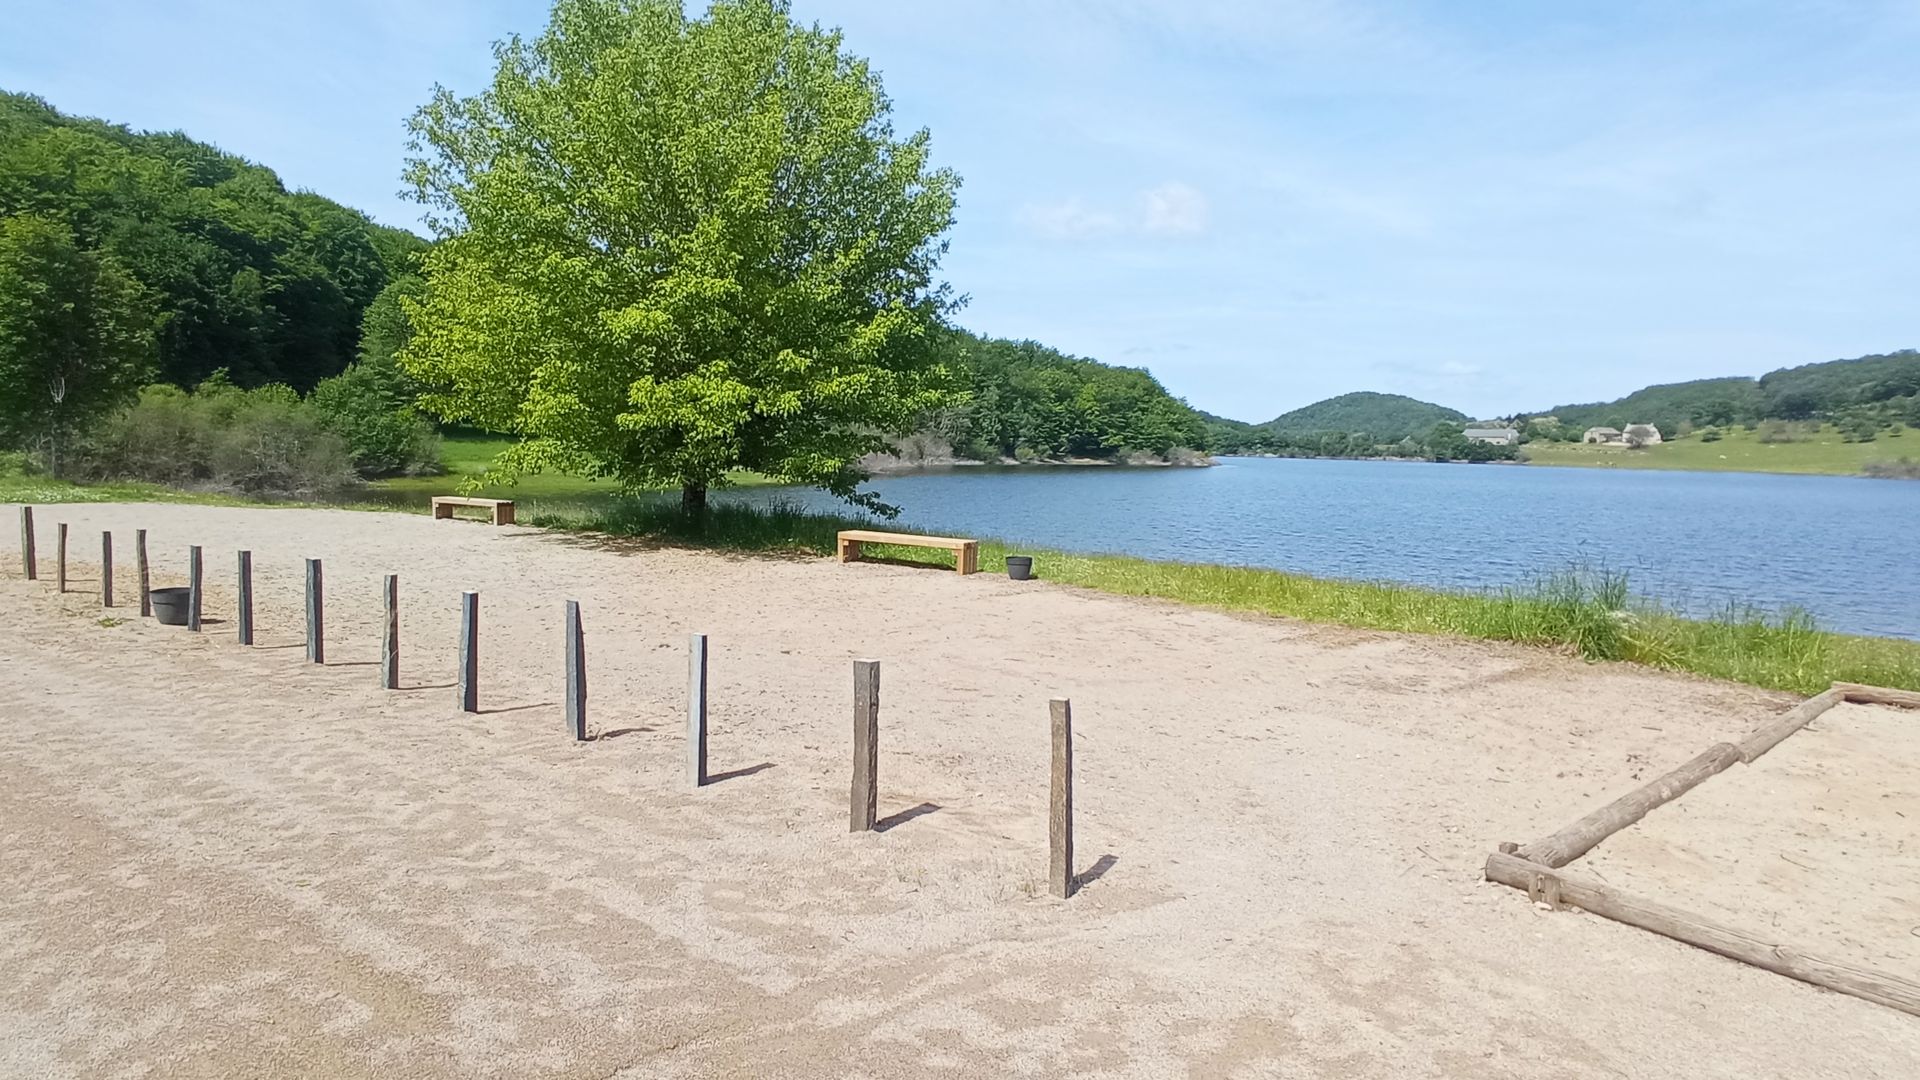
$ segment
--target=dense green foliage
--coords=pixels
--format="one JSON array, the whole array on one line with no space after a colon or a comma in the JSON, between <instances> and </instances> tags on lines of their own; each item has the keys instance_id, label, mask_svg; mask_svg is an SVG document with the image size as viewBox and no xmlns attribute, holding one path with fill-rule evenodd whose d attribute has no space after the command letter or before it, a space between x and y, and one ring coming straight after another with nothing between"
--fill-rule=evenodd
<instances>
[{"instance_id":1,"label":"dense green foliage","mask_svg":"<svg viewBox=\"0 0 1920 1080\"><path fill-rule=\"evenodd\" d=\"M510 469L564 468L638 486L679 483L688 509L704 507L706 489L740 467L858 499L855 462L951 399L951 374L936 362L931 336L951 301L934 274L954 212L957 176L931 167L926 132L896 138L877 73L842 49L839 35L792 22L785 0L717 0L704 17L688 18L679 0L558 0L544 34L501 43L492 85L469 99L441 89L411 122L418 154L407 171L417 197L434 209L440 241L426 257L427 295L408 308L414 333L400 360L428 388L421 401L440 417L521 437L503 464Z\"/></svg>"},{"instance_id":2,"label":"dense green foliage","mask_svg":"<svg viewBox=\"0 0 1920 1080\"><path fill-rule=\"evenodd\" d=\"M1177 450L1205 450L1209 436L1202 416L1174 397L1145 369L1117 367L1067 355L1035 342L984 338L960 330L946 334L939 353L945 366L960 373L970 391L964 403L939 417L932 426L949 439L958 456L983 460L1009 459L1114 458L1142 452L1164 458Z\"/></svg>"},{"instance_id":3,"label":"dense green foliage","mask_svg":"<svg viewBox=\"0 0 1920 1080\"><path fill-rule=\"evenodd\" d=\"M1384 458L1479 462L1512 460L1518 455L1514 446L1498 446L1466 439L1462 432L1468 425L1464 414L1438 405L1398 395L1358 392L1320 401L1256 426L1204 413L1215 452L1309 458Z\"/></svg>"},{"instance_id":4,"label":"dense green foliage","mask_svg":"<svg viewBox=\"0 0 1920 1080\"><path fill-rule=\"evenodd\" d=\"M176 133L138 133L102 121L64 116L39 98L0 91L0 217L39 215L67 230L80 250L106 258L141 285L157 312L156 375L167 382L190 387L222 367L243 387L282 382L303 390L344 369L357 352L362 312L396 274L406 270L424 241L402 230L374 225L364 215L314 194L288 192L273 172Z\"/></svg>"},{"instance_id":5,"label":"dense green foliage","mask_svg":"<svg viewBox=\"0 0 1920 1080\"><path fill-rule=\"evenodd\" d=\"M1423 436L1440 423L1464 424L1470 417L1453 409L1401 395L1372 392L1354 392L1323 400L1289 412L1258 426L1270 431L1285 433L1366 432L1381 442L1396 442L1409 436Z\"/></svg>"},{"instance_id":6,"label":"dense green foliage","mask_svg":"<svg viewBox=\"0 0 1920 1080\"><path fill-rule=\"evenodd\" d=\"M61 454L68 437L125 401L144 378L151 360L155 316L142 289L110 256L78 248L64 225L42 215L23 214L0 218L0 447L43 447L52 473L60 474Z\"/></svg>"},{"instance_id":7,"label":"dense green foliage","mask_svg":"<svg viewBox=\"0 0 1920 1080\"><path fill-rule=\"evenodd\" d=\"M166 384L147 387L133 405L107 418L90 433L76 458L79 471L92 478L149 483L262 497L326 498L356 484L349 447L328 425L319 411L286 386L274 385L248 390L237 388L218 374L191 393Z\"/></svg>"},{"instance_id":8,"label":"dense green foliage","mask_svg":"<svg viewBox=\"0 0 1920 1080\"><path fill-rule=\"evenodd\" d=\"M1911 403L1920 399L1920 351L1906 350L1773 371L1758 378L1729 377L1650 386L1612 402L1560 406L1547 412L1559 421L1559 437L1572 440L1594 425L1621 428L1630 423L1651 423L1670 435L1701 427L1756 423L1768 419L1790 420L1831 419L1881 429L1894 422L1916 423ZM1536 436L1551 437L1553 433L1541 429Z\"/></svg>"}]
</instances>

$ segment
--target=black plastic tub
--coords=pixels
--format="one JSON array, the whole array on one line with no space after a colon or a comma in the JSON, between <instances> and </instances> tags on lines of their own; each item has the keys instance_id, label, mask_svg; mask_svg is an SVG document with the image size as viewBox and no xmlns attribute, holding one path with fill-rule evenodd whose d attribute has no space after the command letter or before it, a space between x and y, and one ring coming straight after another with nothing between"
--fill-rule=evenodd
<instances>
[{"instance_id":1,"label":"black plastic tub","mask_svg":"<svg viewBox=\"0 0 1920 1080\"><path fill-rule=\"evenodd\" d=\"M169 587L149 590L153 615L160 624L182 626L188 625L191 589L187 587Z\"/></svg>"},{"instance_id":2,"label":"black plastic tub","mask_svg":"<svg viewBox=\"0 0 1920 1080\"><path fill-rule=\"evenodd\" d=\"M1027 580L1031 578L1033 561L1032 557L1024 556L1007 556L1005 562L1007 573L1010 579L1017 580Z\"/></svg>"}]
</instances>

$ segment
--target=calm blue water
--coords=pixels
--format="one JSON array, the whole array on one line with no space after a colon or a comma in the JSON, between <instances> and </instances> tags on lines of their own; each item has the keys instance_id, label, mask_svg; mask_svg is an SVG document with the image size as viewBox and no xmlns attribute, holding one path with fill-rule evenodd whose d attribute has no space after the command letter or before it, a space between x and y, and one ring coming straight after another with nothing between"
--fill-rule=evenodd
<instances>
[{"instance_id":1,"label":"calm blue water","mask_svg":"<svg viewBox=\"0 0 1920 1080\"><path fill-rule=\"evenodd\" d=\"M1776 610L1792 604L1813 613L1823 627L1857 633L1920 638L1920 483L1852 478L1385 462L1230 458L1209 469L1050 468L953 470L879 477L870 486L904 511L900 524L925 530L1002 537L1050 548L1268 567L1325 577L1388 580L1451 588L1511 584L1578 563L1628 571L1636 593L1699 614L1737 601ZM831 495L794 489L747 489L722 496L731 501L785 500L825 510L840 508Z\"/></svg>"}]
</instances>

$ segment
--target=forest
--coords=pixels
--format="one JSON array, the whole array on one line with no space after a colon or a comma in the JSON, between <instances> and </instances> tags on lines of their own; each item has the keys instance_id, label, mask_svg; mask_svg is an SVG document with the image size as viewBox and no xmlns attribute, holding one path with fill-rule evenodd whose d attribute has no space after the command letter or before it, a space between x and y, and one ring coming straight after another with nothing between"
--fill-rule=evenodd
<instances>
[{"instance_id":1,"label":"forest","mask_svg":"<svg viewBox=\"0 0 1920 1080\"><path fill-rule=\"evenodd\" d=\"M272 170L178 133L137 132L105 121L68 116L36 96L0 91L0 452L81 479L134 479L263 495L317 497L365 478L437 471L438 442L417 400L432 388L401 369L395 357L413 334L406 305L425 297L429 241L311 192L289 191ZM947 394L912 426L942 433L961 453L1011 459L1108 458L1206 449L1207 426L1147 372L1066 355L1036 342L989 339L946 324L929 349Z\"/></svg>"}]
</instances>

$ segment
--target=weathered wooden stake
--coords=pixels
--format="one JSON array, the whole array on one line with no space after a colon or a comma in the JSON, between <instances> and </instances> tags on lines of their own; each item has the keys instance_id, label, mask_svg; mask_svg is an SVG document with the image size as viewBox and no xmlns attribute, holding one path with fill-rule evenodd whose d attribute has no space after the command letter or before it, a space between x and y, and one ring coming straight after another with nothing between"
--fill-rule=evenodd
<instances>
[{"instance_id":1,"label":"weathered wooden stake","mask_svg":"<svg viewBox=\"0 0 1920 1080\"><path fill-rule=\"evenodd\" d=\"M144 528L136 530L136 570L138 581L140 616L151 617L152 607L150 591L150 578L146 539L147 532Z\"/></svg>"},{"instance_id":2,"label":"weathered wooden stake","mask_svg":"<svg viewBox=\"0 0 1920 1080\"><path fill-rule=\"evenodd\" d=\"M462 593L459 654L458 697L462 710L471 713L479 712L477 683L479 594L473 590Z\"/></svg>"},{"instance_id":3,"label":"weathered wooden stake","mask_svg":"<svg viewBox=\"0 0 1920 1080\"><path fill-rule=\"evenodd\" d=\"M390 690L399 690L400 652L399 637L398 574L389 574L384 577L383 590L383 608L384 614L381 664L380 669L381 687Z\"/></svg>"},{"instance_id":4,"label":"weathered wooden stake","mask_svg":"<svg viewBox=\"0 0 1920 1080\"><path fill-rule=\"evenodd\" d=\"M877 819L877 746L880 680L880 666L878 660L858 660L854 665L853 767L850 803L850 832L872 831Z\"/></svg>"},{"instance_id":5,"label":"weathered wooden stake","mask_svg":"<svg viewBox=\"0 0 1920 1080\"><path fill-rule=\"evenodd\" d=\"M204 597L202 549L198 544L189 547L189 596L188 629L197 632L201 630Z\"/></svg>"},{"instance_id":6,"label":"weathered wooden stake","mask_svg":"<svg viewBox=\"0 0 1920 1080\"><path fill-rule=\"evenodd\" d=\"M565 718L568 731L576 741L587 741L586 678L583 631L579 603L569 599L565 605L564 630L565 684Z\"/></svg>"},{"instance_id":7,"label":"weathered wooden stake","mask_svg":"<svg viewBox=\"0 0 1920 1080\"><path fill-rule=\"evenodd\" d=\"M1051 786L1049 833L1050 850L1049 869L1051 895L1064 899L1071 897L1075 890L1073 827L1073 780L1071 718L1071 704L1067 699L1054 699L1050 702L1052 747Z\"/></svg>"},{"instance_id":8,"label":"weathered wooden stake","mask_svg":"<svg viewBox=\"0 0 1920 1080\"><path fill-rule=\"evenodd\" d=\"M114 608L113 569L113 554L112 535L110 531L103 531L101 535L101 597L103 608Z\"/></svg>"},{"instance_id":9,"label":"weathered wooden stake","mask_svg":"<svg viewBox=\"0 0 1920 1080\"><path fill-rule=\"evenodd\" d=\"M306 570L305 577L306 649L308 662L315 664L324 664L324 613L323 570L321 558L308 557L305 563Z\"/></svg>"},{"instance_id":10,"label":"weathered wooden stake","mask_svg":"<svg viewBox=\"0 0 1920 1080\"><path fill-rule=\"evenodd\" d=\"M687 727L687 754L688 776L692 786L698 788L707 783L707 671L708 643L706 634L692 634L690 638Z\"/></svg>"},{"instance_id":11,"label":"weathered wooden stake","mask_svg":"<svg viewBox=\"0 0 1920 1080\"><path fill-rule=\"evenodd\" d=\"M20 525L23 567L27 580L37 580L37 556L35 544L34 524L32 506L22 506L20 512Z\"/></svg>"},{"instance_id":12,"label":"weathered wooden stake","mask_svg":"<svg viewBox=\"0 0 1920 1080\"><path fill-rule=\"evenodd\" d=\"M250 550L239 550L237 554L237 607L236 618L238 643L243 646L252 646L254 642L252 564Z\"/></svg>"},{"instance_id":13,"label":"weathered wooden stake","mask_svg":"<svg viewBox=\"0 0 1920 1080\"><path fill-rule=\"evenodd\" d=\"M57 592L64 593L67 589L67 553L68 523L62 522L57 525Z\"/></svg>"}]
</instances>

